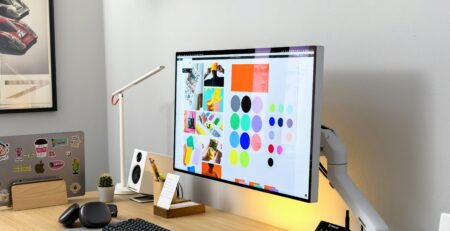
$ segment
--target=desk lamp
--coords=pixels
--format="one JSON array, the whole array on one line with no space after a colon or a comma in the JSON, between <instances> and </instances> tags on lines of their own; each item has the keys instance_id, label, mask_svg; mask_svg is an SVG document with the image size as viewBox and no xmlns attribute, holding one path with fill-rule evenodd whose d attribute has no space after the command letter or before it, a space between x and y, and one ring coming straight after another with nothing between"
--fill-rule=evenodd
<instances>
[{"instance_id":1,"label":"desk lamp","mask_svg":"<svg viewBox=\"0 0 450 231\"><path fill-rule=\"evenodd\" d=\"M120 159L120 181L115 187L115 195L132 194L136 193L127 188L125 183L124 172L124 122L123 99L123 93L127 90L133 86L138 84L150 77L156 74L165 68L165 66L160 66L146 74L133 81L116 91L112 95L112 104L115 105L119 104L119 143L120 151L119 149Z\"/></svg>"}]
</instances>

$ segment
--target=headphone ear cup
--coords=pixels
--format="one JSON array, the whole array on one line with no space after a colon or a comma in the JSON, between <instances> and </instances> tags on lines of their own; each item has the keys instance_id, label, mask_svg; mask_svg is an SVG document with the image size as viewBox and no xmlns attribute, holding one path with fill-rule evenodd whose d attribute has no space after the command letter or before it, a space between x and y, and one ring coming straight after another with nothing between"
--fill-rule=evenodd
<instances>
[{"instance_id":1,"label":"headphone ear cup","mask_svg":"<svg viewBox=\"0 0 450 231\"><path fill-rule=\"evenodd\" d=\"M79 209L79 218L80 222L84 227L91 228L100 228L110 223L111 219L111 213L108 207L105 203L101 202L89 202L85 204Z\"/></svg>"},{"instance_id":2,"label":"headphone ear cup","mask_svg":"<svg viewBox=\"0 0 450 231\"><path fill-rule=\"evenodd\" d=\"M71 227L74 222L79 218L79 213L80 207L78 203L74 203L62 213L58 220L63 226L67 228Z\"/></svg>"}]
</instances>

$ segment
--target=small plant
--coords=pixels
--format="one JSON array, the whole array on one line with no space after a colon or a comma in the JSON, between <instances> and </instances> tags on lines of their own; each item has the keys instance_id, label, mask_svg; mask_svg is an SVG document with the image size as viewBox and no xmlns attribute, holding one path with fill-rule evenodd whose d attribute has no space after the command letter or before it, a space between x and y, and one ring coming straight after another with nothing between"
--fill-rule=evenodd
<instances>
[{"instance_id":1,"label":"small plant","mask_svg":"<svg viewBox=\"0 0 450 231\"><path fill-rule=\"evenodd\" d=\"M99 185L97 186L102 187L111 187L113 186L113 182L111 176L108 174L102 174L99 179Z\"/></svg>"}]
</instances>

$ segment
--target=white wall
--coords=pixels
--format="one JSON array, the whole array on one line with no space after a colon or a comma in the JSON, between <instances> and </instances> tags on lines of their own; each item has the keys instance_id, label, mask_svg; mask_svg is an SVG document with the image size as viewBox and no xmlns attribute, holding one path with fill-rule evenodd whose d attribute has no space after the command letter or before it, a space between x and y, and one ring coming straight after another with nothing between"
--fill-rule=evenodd
<instances>
[{"instance_id":1,"label":"white wall","mask_svg":"<svg viewBox=\"0 0 450 231\"><path fill-rule=\"evenodd\" d=\"M174 55L176 51L319 44L325 46L325 65L323 122L339 132L349 151L349 174L393 230L437 230L440 211L450 211L449 153L447 149L450 112L448 105L450 94L449 46L450 36L448 11L450 4L446 1L403 0L397 1L369 1L283 0L279 1L261 0L194 0L186 1L164 0L136 0L132 1L104 0L107 89L107 94L158 65L166 65L167 69L156 77L129 91L126 96L126 159L130 159L133 148L137 147L172 155L173 108L174 98ZM312 230L321 218L342 224L345 207L339 198L321 178L318 203L310 205L201 179L185 176L183 182L194 199L239 214L291 230ZM117 109L110 106L108 110L108 134L110 169L118 178L118 143ZM354 218L352 224L354 230L359 230Z\"/></svg>"},{"instance_id":2,"label":"white wall","mask_svg":"<svg viewBox=\"0 0 450 231\"><path fill-rule=\"evenodd\" d=\"M51 112L9 114L0 114L0 136L58 132L75 131L81 130L85 132L86 168L86 174L87 190L96 190L97 175L108 170L108 164L106 128L106 95L104 61L103 5L101 1L81 0L54 0L55 24L56 68L58 107L58 111Z\"/></svg>"}]
</instances>

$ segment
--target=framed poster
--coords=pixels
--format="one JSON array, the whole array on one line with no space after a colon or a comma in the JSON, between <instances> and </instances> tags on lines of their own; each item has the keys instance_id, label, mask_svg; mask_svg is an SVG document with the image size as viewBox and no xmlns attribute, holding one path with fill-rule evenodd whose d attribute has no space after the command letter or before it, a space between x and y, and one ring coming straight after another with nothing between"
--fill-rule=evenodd
<instances>
[{"instance_id":1,"label":"framed poster","mask_svg":"<svg viewBox=\"0 0 450 231\"><path fill-rule=\"evenodd\" d=\"M32 112L37 111L57 111L56 90L55 63L53 17L53 0L0 0L0 113Z\"/></svg>"}]
</instances>

